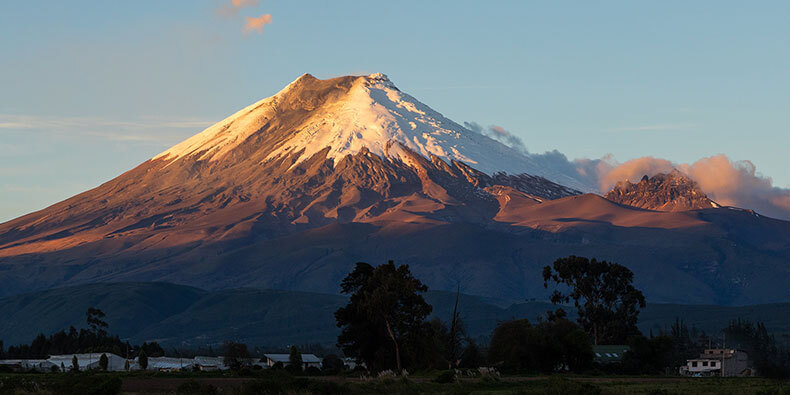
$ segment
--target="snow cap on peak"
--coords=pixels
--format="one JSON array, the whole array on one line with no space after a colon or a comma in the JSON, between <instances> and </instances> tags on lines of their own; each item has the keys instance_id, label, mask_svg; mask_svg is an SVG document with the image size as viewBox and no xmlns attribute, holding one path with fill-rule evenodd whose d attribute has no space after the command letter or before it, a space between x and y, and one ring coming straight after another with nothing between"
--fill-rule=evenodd
<instances>
[{"instance_id":1,"label":"snow cap on peak","mask_svg":"<svg viewBox=\"0 0 790 395\"><path fill-rule=\"evenodd\" d=\"M394 84L388 77L388 76L382 73L374 73L362 77L369 85L382 87L385 88L390 88L398 90Z\"/></svg>"},{"instance_id":2,"label":"snow cap on peak","mask_svg":"<svg viewBox=\"0 0 790 395\"><path fill-rule=\"evenodd\" d=\"M193 156L197 160L219 160L236 147L256 140L248 138L255 134L271 135L278 131L269 129L275 119L292 122L276 141L268 146L256 147L255 151L267 151L264 161L292 155L293 166L328 148L326 159L336 159L359 152L369 152L387 159L408 162L413 159L409 153L390 144L394 142L428 159L435 157L448 162L455 160L488 174L503 172L514 174L526 173L543 176L572 188L581 188L578 180L544 168L519 152L483 135L470 131L397 88L385 74L375 73L367 75L338 77L322 81L309 74L303 74L274 96L255 103L155 157L170 160Z\"/></svg>"},{"instance_id":3,"label":"snow cap on peak","mask_svg":"<svg viewBox=\"0 0 790 395\"><path fill-rule=\"evenodd\" d=\"M293 82L304 80L316 80L317 78L312 75L313 74L308 73L304 73Z\"/></svg>"},{"instance_id":4,"label":"snow cap on peak","mask_svg":"<svg viewBox=\"0 0 790 395\"><path fill-rule=\"evenodd\" d=\"M367 76L368 79L374 80L389 81L389 79L386 74L380 73L374 73Z\"/></svg>"}]
</instances>

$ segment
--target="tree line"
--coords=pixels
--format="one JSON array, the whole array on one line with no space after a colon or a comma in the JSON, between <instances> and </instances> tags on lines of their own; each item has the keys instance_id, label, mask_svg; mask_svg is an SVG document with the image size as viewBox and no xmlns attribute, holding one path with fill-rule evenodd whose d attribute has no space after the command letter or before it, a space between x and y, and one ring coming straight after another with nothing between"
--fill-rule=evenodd
<instances>
[{"instance_id":1,"label":"tree line","mask_svg":"<svg viewBox=\"0 0 790 395\"><path fill-rule=\"evenodd\" d=\"M484 347L465 335L457 301L451 317L445 322L438 319L426 320L433 308L422 297L428 288L412 275L407 265L396 266L392 261L376 267L360 261L342 282L341 291L350 296L348 304L335 312L336 321L341 330L337 343L345 355L365 364L372 371L392 370L398 372L431 369L475 368L486 365L509 371L546 373L564 371L584 372L592 370L628 374L676 374L685 361L697 357L711 339L677 319L669 330L645 336L637 327L639 311L647 305L642 292L633 286L633 273L626 267L615 263L582 257L571 256L559 259L543 269L544 288L553 287L552 303L564 305L573 304L578 313L576 322L570 321L561 306L534 322L524 319L502 322L493 330L488 346ZM763 324L736 321L724 329L729 346L745 350L753 361L758 372L769 377L790 377L790 352L767 333ZM617 364L594 364L594 344L628 345L630 349Z\"/></svg>"},{"instance_id":2,"label":"tree line","mask_svg":"<svg viewBox=\"0 0 790 395\"><path fill-rule=\"evenodd\" d=\"M135 357L140 353L149 356L164 356L164 349L156 342L144 343L140 345L132 345L128 342L124 342L116 335L108 335L108 325L104 320L105 314L99 309L92 307L86 311L86 320L87 328L77 329L71 325L67 330L62 330L48 336L42 333L36 336L30 344L11 346L4 350L2 341L0 341L0 359L44 359L51 355L58 355L107 352L122 356Z\"/></svg>"},{"instance_id":3,"label":"tree line","mask_svg":"<svg viewBox=\"0 0 790 395\"><path fill-rule=\"evenodd\" d=\"M487 344L480 344L466 334L459 308L460 287L451 316L445 321L438 318L427 320L433 309L422 296L429 289L411 273L408 265L396 265L393 261L377 266L359 261L341 283L341 292L350 296L348 303L335 312L336 323L341 330L337 342L337 348L372 372L390 370L395 372L492 366L505 371L547 373L564 371L587 372L594 370L626 374L672 374L689 359L696 358L712 339L704 333L678 319L669 329L644 335L637 328L639 310L645 307L645 297L633 284L633 272L616 263L574 256L559 259L543 269L544 288L553 287L551 301L558 305L573 305L578 313L576 321L569 320L562 306L533 322L525 319L502 322L494 329ZM139 356L143 367L148 357L162 356L166 353L158 343L129 344L109 334L102 310L91 308L86 313L87 328L62 330L49 336L40 333L29 345L12 346L5 351L0 341L0 358L21 359L40 359L49 355L110 352L131 358ZM771 377L790 377L790 351L769 334L763 324L738 320L731 323L723 332L728 340L727 346L746 350L759 373ZM250 352L244 343L227 342L218 350L198 350L205 355L225 355L225 364L236 371L250 366L253 355L261 355L260 349ZM288 347L289 365L276 367L302 372L301 352L311 352L324 356L323 365L327 372L343 371L344 361L317 344L306 348ZM594 344L627 344L631 349L618 364L594 365ZM180 356L193 352L177 350Z\"/></svg>"}]
</instances>

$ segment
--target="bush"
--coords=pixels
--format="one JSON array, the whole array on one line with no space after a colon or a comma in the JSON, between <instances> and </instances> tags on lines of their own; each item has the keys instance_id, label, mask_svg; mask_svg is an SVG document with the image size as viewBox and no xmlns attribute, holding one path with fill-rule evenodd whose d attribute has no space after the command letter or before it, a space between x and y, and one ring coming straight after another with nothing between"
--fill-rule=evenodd
<instances>
[{"instance_id":1,"label":"bush","mask_svg":"<svg viewBox=\"0 0 790 395\"><path fill-rule=\"evenodd\" d=\"M311 381L308 387L306 388L309 393L318 394L346 394L350 392L348 387L335 382L327 381Z\"/></svg>"},{"instance_id":2,"label":"bush","mask_svg":"<svg viewBox=\"0 0 790 395\"><path fill-rule=\"evenodd\" d=\"M556 318L550 321L540 322L534 326L526 319L505 322L496 327L492 335L489 350L489 362L495 365L501 365L504 370L517 371L543 372L548 373L566 368L575 371L582 371L591 364L593 357L592 347L586 334L575 324L563 318Z\"/></svg>"},{"instance_id":3,"label":"bush","mask_svg":"<svg viewBox=\"0 0 790 395\"><path fill-rule=\"evenodd\" d=\"M57 394L70 395L98 395L117 394L121 392L122 380L118 377L104 376L89 374L72 374L70 375L56 376L57 378L45 385L46 390Z\"/></svg>"},{"instance_id":4,"label":"bush","mask_svg":"<svg viewBox=\"0 0 790 395\"><path fill-rule=\"evenodd\" d=\"M322 370L333 373L337 373L343 370L344 366L344 361L334 354L330 354L323 358L322 363Z\"/></svg>"},{"instance_id":5,"label":"bush","mask_svg":"<svg viewBox=\"0 0 790 395\"><path fill-rule=\"evenodd\" d=\"M243 366L238 372L238 375L241 377L249 377L254 376L255 373L254 373L253 369L247 366Z\"/></svg>"},{"instance_id":6,"label":"bush","mask_svg":"<svg viewBox=\"0 0 790 395\"><path fill-rule=\"evenodd\" d=\"M456 372L453 370L446 370L448 371L444 371L437 376L433 381L441 384L452 383L456 381Z\"/></svg>"},{"instance_id":7,"label":"bush","mask_svg":"<svg viewBox=\"0 0 790 395\"><path fill-rule=\"evenodd\" d=\"M107 371L109 362L107 355L104 353L102 353L99 359L99 366L102 371Z\"/></svg>"},{"instance_id":8,"label":"bush","mask_svg":"<svg viewBox=\"0 0 790 395\"><path fill-rule=\"evenodd\" d=\"M304 374L310 376L318 376L322 374L321 370L316 367L312 366L308 366L304 371Z\"/></svg>"},{"instance_id":9,"label":"bush","mask_svg":"<svg viewBox=\"0 0 790 395\"><path fill-rule=\"evenodd\" d=\"M544 394L551 395L600 395L602 391L599 387L588 383L582 383L559 377L554 377L550 379L548 388Z\"/></svg>"},{"instance_id":10,"label":"bush","mask_svg":"<svg viewBox=\"0 0 790 395\"><path fill-rule=\"evenodd\" d=\"M620 367L625 374L659 374L665 371L666 367L671 367L672 361L673 341L671 337L665 336L659 336L651 338L647 338L643 336L636 336L629 339L630 351L626 352Z\"/></svg>"},{"instance_id":11,"label":"bush","mask_svg":"<svg viewBox=\"0 0 790 395\"><path fill-rule=\"evenodd\" d=\"M217 394L217 388L210 384L201 384L194 380L191 380L182 384L176 389L176 394L183 395L212 395Z\"/></svg>"}]
</instances>

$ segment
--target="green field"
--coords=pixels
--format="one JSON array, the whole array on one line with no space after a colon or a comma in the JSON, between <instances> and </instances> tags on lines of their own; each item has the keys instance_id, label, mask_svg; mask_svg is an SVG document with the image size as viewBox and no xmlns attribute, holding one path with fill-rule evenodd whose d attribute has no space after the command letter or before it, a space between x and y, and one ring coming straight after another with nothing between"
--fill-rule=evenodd
<instances>
[{"instance_id":1,"label":"green field","mask_svg":"<svg viewBox=\"0 0 790 395\"><path fill-rule=\"evenodd\" d=\"M758 378L709 378L598 376L506 376L498 378L463 378L456 382L440 384L434 381L439 373L413 376L406 379L388 379L335 376L295 377L281 371L256 371L243 376L227 373L90 373L66 374L0 374L0 393L26 394L30 393L73 394L149 393L232 394L337 394L341 393L364 394L412 394L423 393L446 394L729 394L737 395L758 394L790 394L790 383Z\"/></svg>"}]
</instances>

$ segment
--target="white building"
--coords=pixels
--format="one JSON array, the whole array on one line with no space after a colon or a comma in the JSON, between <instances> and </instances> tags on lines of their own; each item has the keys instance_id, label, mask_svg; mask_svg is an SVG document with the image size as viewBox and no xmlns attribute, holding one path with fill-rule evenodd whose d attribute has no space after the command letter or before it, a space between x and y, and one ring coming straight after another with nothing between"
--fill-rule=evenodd
<instances>
[{"instance_id":1,"label":"white building","mask_svg":"<svg viewBox=\"0 0 790 395\"><path fill-rule=\"evenodd\" d=\"M224 357L217 357L199 356L194 357L194 361L200 370L205 371L211 371L226 370L230 369L224 364Z\"/></svg>"},{"instance_id":2,"label":"white building","mask_svg":"<svg viewBox=\"0 0 790 395\"><path fill-rule=\"evenodd\" d=\"M59 371L61 366L57 366L48 360L42 359L15 359L13 360L0 360L0 366L4 366L16 371L28 371L33 370L43 372L47 372L52 371L52 368L56 366Z\"/></svg>"},{"instance_id":3,"label":"white building","mask_svg":"<svg viewBox=\"0 0 790 395\"><path fill-rule=\"evenodd\" d=\"M686 366L681 368L684 375L699 376L720 376L721 365L722 361L713 359L703 358L694 359L688 360Z\"/></svg>"},{"instance_id":4,"label":"white building","mask_svg":"<svg viewBox=\"0 0 790 395\"><path fill-rule=\"evenodd\" d=\"M727 377L744 376L752 376L755 374L747 355L744 351L732 349L707 349L697 358L688 360L685 366L680 369L681 374L691 376L723 376Z\"/></svg>"},{"instance_id":5,"label":"white building","mask_svg":"<svg viewBox=\"0 0 790 395\"><path fill-rule=\"evenodd\" d=\"M345 369L352 370L356 369L359 366L363 368L367 368L364 362L358 364L355 358L347 357L343 358L344 367Z\"/></svg>"},{"instance_id":6,"label":"white building","mask_svg":"<svg viewBox=\"0 0 790 395\"><path fill-rule=\"evenodd\" d=\"M58 367L64 366L68 372L72 367L72 359L76 356L80 371L89 370L100 370L99 361L102 354L106 355L108 359L107 371L122 371L126 370L126 359L117 355L110 353L85 353L81 354L51 355L48 361Z\"/></svg>"},{"instance_id":7,"label":"white building","mask_svg":"<svg viewBox=\"0 0 790 395\"><path fill-rule=\"evenodd\" d=\"M191 370L198 364L196 360L192 358L159 357L148 357L148 363L147 370L151 370L167 372L174 371ZM139 362L135 364L139 367Z\"/></svg>"},{"instance_id":8,"label":"white building","mask_svg":"<svg viewBox=\"0 0 790 395\"><path fill-rule=\"evenodd\" d=\"M270 367L274 366L278 361L284 366L290 365L290 354L264 354L264 359L266 366ZM302 368L305 369L309 367L321 368L321 361L318 357L313 354L301 354L302 361L303 365Z\"/></svg>"}]
</instances>

